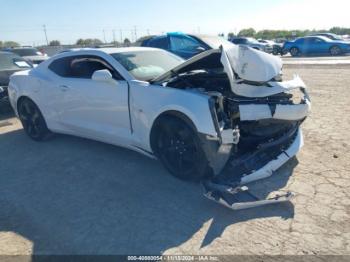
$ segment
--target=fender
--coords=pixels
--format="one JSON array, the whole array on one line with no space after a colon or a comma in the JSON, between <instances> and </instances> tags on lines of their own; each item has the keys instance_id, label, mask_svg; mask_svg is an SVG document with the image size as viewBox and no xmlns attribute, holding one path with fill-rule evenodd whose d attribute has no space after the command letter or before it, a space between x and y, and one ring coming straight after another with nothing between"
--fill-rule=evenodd
<instances>
[{"instance_id":1,"label":"fender","mask_svg":"<svg viewBox=\"0 0 350 262\"><path fill-rule=\"evenodd\" d=\"M190 120L193 124L197 132L205 134L214 137L218 136L209 107L209 102L210 96L200 93L155 85L139 86L132 82L130 84L130 105L131 119L133 127L133 134L136 146L142 147L146 150L151 152L150 137L151 130L157 118L166 112L173 111L177 112Z\"/></svg>"}]
</instances>

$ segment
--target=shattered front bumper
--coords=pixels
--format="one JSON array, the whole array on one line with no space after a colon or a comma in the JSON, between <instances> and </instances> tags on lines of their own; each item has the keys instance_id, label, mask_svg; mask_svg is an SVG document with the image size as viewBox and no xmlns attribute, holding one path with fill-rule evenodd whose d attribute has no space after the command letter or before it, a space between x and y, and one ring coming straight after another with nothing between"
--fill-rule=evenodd
<instances>
[{"instance_id":1,"label":"shattered front bumper","mask_svg":"<svg viewBox=\"0 0 350 262\"><path fill-rule=\"evenodd\" d=\"M303 138L301 129L298 127L294 140L287 149L284 150L276 157L257 170L243 176L238 179L233 179L231 180L227 178L227 174L224 175L224 178L216 180L212 179L212 180L203 181L204 193L205 197L221 204L234 210L243 209L272 204L289 201L295 195L291 192L288 192L282 195L277 195L271 198L261 200L249 192L248 188L245 184L261 179L269 177L278 169L290 159L296 155L303 145ZM230 175L234 177L234 173Z\"/></svg>"},{"instance_id":2,"label":"shattered front bumper","mask_svg":"<svg viewBox=\"0 0 350 262\"><path fill-rule=\"evenodd\" d=\"M304 83L298 76L294 76L293 80L281 82L271 82L271 89L249 86L246 85L244 89L247 94L249 99L231 100L238 105L240 121L244 122L267 121L287 122L291 124L291 128L280 135L271 138L259 145L252 151L243 151L242 154L235 154L228 158L227 152L231 152L230 149L237 149L237 145L242 145L238 135L238 140L232 135L227 134L235 134L234 130L224 130L220 129L220 139L219 154L214 154L215 150L204 150L207 154L210 163L213 168L215 175L212 179L203 181L204 193L205 197L235 210L289 201L293 197L293 193L289 192L285 194L266 199L260 199L251 194L245 185L251 182L269 177L278 169L290 159L296 155L303 146L303 136L300 127L301 123L306 119L311 109L311 102ZM290 93L294 90L296 97L300 97L300 102L282 103L255 99L254 94L258 97L264 97L268 95L272 95L276 91L283 93ZM227 161L226 165L221 169L216 167L222 167L221 163L216 159L223 159ZM220 164L215 166L215 162Z\"/></svg>"}]
</instances>

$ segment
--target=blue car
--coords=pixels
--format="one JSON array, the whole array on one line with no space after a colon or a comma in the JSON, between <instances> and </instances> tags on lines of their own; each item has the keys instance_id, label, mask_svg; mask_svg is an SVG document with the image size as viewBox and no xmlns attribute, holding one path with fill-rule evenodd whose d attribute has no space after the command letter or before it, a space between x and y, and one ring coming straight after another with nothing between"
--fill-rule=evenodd
<instances>
[{"instance_id":1,"label":"blue car","mask_svg":"<svg viewBox=\"0 0 350 262\"><path fill-rule=\"evenodd\" d=\"M334 56L350 52L350 43L345 41L339 40L332 40L326 37L322 36L310 36L304 37L299 38L294 41L288 41L284 43L283 50L285 53L290 52L291 55L295 57L296 56L314 54L329 54Z\"/></svg>"},{"instance_id":2,"label":"blue car","mask_svg":"<svg viewBox=\"0 0 350 262\"><path fill-rule=\"evenodd\" d=\"M176 33L168 33L165 35L153 36L149 38L142 41L140 45L144 47L151 47L158 48L166 50L183 58L188 59L204 51L212 49L216 49L223 45L232 44L226 40L222 38L217 36L201 35L192 35L175 32Z\"/></svg>"}]
</instances>

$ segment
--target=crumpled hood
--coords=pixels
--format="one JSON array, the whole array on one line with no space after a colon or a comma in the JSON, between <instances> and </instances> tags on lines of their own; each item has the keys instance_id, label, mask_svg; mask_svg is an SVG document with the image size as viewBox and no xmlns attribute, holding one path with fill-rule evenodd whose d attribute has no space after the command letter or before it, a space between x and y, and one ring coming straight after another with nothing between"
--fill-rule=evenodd
<instances>
[{"instance_id":1,"label":"crumpled hood","mask_svg":"<svg viewBox=\"0 0 350 262\"><path fill-rule=\"evenodd\" d=\"M208 70L212 69L223 68L228 77L232 92L238 95L248 97L265 97L284 92L287 92L293 89L306 87L304 83L297 75L292 80L280 82L275 78L281 74L282 66L282 60L277 57L246 46L233 45L231 46L223 46L219 49L212 49L195 56L169 71L152 81L152 83L163 84L176 75L197 70Z\"/></svg>"},{"instance_id":2,"label":"crumpled hood","mask_svg":"<svg viewBox=\"0 0 350 262\"><path fill-rule=\"evenodd\" d=\"M235 77L233 73L231 74L228 72L233 71L242 79L255 82L266 82L280 74L282 67L282 63L281 59L277 57L246 46L234 45L224 45L219 49L212 49L201 53L195 56L176 67L153 80L152 83L165 81L175 75L195 70L206 69L211 69L223 67L230 77L230 81L235 81Z\"/></svg>"},{"instance_id":3,"label":"crumpled hood","mask_svg":"<svg viewBox=\"0 0 350 262\"><path fill-rule=\"evenodd\" d=\"M222 52L221 61L224 66L228 62L233 71L242 79L250 81L259 82L265 82L270 80L280 74L282 67L282 60L278 57L241 45L233 45L229 47L222 47Z\"/></svg>"}]
</instances>

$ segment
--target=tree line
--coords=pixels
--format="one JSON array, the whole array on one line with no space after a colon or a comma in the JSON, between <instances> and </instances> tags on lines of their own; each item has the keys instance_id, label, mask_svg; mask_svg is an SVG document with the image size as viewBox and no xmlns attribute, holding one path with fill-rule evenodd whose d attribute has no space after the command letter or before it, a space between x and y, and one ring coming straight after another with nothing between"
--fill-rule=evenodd
<instances>
[{"instance_id":1,"label":"tree line","mask_svg":"<svg viewBox=\"0 0 350 262\"><path fill-rule=\"evenodd\" d=\"M87 39L78 39L75 44L79 46L93 47L96 46L105 44L99 39L93 38L89 38ZM14 41L0 41L0 48L9 48L18 47L21 45L20 44ZM109 43L109 44L113 44L117 46L121 46L121 45L125 46L129 46L131 45L131 41L127 38L125 38L122 44L116 41L114 42ZM61 44L62 43L58 40L53 40L49 42L49 46L60 46Z\"/></svg>"},{"instance_id":2,"label":"tree line","mask_svg":"<svg viewBox=\"0 0 350 262\"><path fill-rule=\"evenodd\" d=\"M241 37L253 37L257 39L277 39L281 38L286 39L290 39L298 37L302 37L311 34L325 32L329 32L340 35L350 35L350 28L338 27L333 27L328 30L267 30L263 30L257 31L252 28L241 29L237 35L232 32L228 33L228 38ZM100 39L95 39L89 38L87 39L78 39L75 44L81 46L86 46L90 47L104 44ZM0 48L5 48L18 47L21 45L14 41L0 41ZM127 46L131 46L131 41L127 38L125 38L122 44L118 42L112 42L111 44ZM59 40L53 40L49 42L49 46L60 46L61 44ZM220 36L224 36L222 33ZM150 36L146 36L147 38Z\"/></svg>"}]
</instances>

